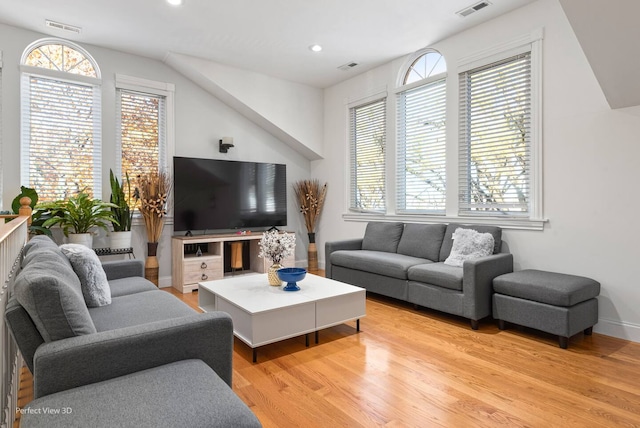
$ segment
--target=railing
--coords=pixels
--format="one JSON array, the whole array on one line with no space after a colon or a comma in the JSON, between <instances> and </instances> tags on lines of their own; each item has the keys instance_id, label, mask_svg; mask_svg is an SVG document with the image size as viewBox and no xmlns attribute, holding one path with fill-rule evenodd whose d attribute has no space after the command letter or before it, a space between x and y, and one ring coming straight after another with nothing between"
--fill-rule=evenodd
<instances>
[{"instance_id":1,"label":"railing","mask_svg":"<svg viewBox=\"0 0 640 428\"><path fill-rule=\"evenodd\" d=\"M18 269L21 252L28 238L28 224L30 220L30 216L20 216L5 224L0 224L0 276L2 280L2 286L0 290L0 368L1 372L0 387L1 412L0 427L8 428L13 426L17 406L19 382L19 373L22 366L22 360L16 345L9 332L4 318L7 302L13 291L13 281Z\"/></svg>"}]
</instances>

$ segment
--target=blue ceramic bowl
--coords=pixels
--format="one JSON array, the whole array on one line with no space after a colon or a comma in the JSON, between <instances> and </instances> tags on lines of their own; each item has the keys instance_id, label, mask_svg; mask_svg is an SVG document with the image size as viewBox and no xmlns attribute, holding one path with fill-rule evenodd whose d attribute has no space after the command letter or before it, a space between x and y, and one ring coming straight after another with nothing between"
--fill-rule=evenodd
<instances>
[{"instance_id":1,"label":"blue ceramic bowl","mask_svg":"<svg viewBox=\"0 0 640 428\"><path fill-rule=\"evenodd\" d=\"M278 277L283 281L288 283L283 289L285 291L297 291L301 288L295 283L302 280L305 278L307 271L303 268L281 268L277 271Z\"/></svg>"}]
</instances>

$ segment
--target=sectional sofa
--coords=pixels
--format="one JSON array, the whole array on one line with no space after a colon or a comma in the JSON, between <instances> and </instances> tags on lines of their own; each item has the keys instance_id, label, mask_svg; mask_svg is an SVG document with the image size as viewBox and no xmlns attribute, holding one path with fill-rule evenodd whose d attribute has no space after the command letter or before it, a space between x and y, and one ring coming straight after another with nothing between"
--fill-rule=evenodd
<instances>
[{"instance_id":1,"label":"sectional sofa","mask_svg":"<svg viewBox=\"0 0 640 428\"><path fill-rule=\"evenodd\" d=\"M502 230L497 227L479 225L445 224L419 224L395 222L369 222L363 238L329 242L325 246L325 268L327 277L362 287L372 292L463 317L469 319L474 330L478 328L478 322L491 314L492 279L496 277L513 271L513 258L511 254L502 251ZM462 266L453 266L445 263L452 252L454 232L459 229L471 230L484 234L489 233L493 239L493 248L488 255L463 261Z\"/></svg>"},{"instance_id":2,"label":"sectional sofa","mask_svg":"<svg viewBox=\"0 0 640 428\"><path fill-rule=\"evenodd\" d=\"M134 259L101 264L96 255L91 269L80 274L77 264L47 236L36 236L27 243L22 252L21 268L12 285L13 290L4 317L34 380L34 400L22 417L21 427L125 426L261 426L256 417L231 389L232 373L233 329L231 318L224 312L198 313L171 294L161 290L143 277L144 263ZM94 302L85 289L86 273L95 273L97 269L107 277L110 302ZM43 414L41 409L70 408L65 414Z\"/></svg>"}]
</instances>

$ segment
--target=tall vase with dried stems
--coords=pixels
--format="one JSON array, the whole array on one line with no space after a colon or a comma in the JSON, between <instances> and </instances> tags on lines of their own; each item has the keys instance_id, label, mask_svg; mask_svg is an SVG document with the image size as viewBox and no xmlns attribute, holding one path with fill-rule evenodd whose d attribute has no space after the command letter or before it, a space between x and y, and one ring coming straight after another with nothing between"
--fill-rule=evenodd
<instances>
[{"instance_id":1,"label":"tall vase with dried stems","mask_svg":"<svg viewBox=\"0 0 640 428\"><path fill-rule=\"evenodd\" d=\"M158 287L159 265L157 257L157 250L159 242L163 229L171 182L168 174L161 171L155 171L146 174L142 174L137 177L137 184L136 195L141 200L138 208L143 217L147 234L148 243L147 246L147 258L145 264L145 277Z\"/></svg>"},{"instance_id":2,"label":"tall vase with dried stems","mask_svg":"<svg viewBox=\"0 0 640 428\"><path fill-rule=\"evenodd\" d=\"M311 180L302 180L294 183L294 190L299 204L299 208L304 218L309 239L308 256L308 270L318 270L318 265L317 250L315 240L315 234L318 221L324 204L327 188L326 183L321 186L317 179Z\"/></svg>"}]
</instances>

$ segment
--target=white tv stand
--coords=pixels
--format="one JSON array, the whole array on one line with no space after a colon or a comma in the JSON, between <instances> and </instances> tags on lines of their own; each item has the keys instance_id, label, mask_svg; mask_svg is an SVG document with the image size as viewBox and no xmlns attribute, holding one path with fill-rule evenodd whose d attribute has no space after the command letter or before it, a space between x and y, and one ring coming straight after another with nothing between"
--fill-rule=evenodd
<instances>
[{"instance_id":1,"label":"white tv stand","mask_svg":"<svg viewBox=\"0 0 640 428\"><path fill-rule=\"evenodd\" d=\"M198 282L223 279L225 275L224 269L225 251L225 242L242 241L249 241L249 265L241 272L234 272L235 275L247 273L265 273L271 264L269 260L257 257L260 251L259 242L264 232L245 233L247 234L217 234L190 236L172 236L172 286L184 294L198 289ZM282 265L288 267L295 267L295 256L293 255L283 260ZM201 257L184 250L197 245L202 249Z\"/></svg>"}]
</instances>

